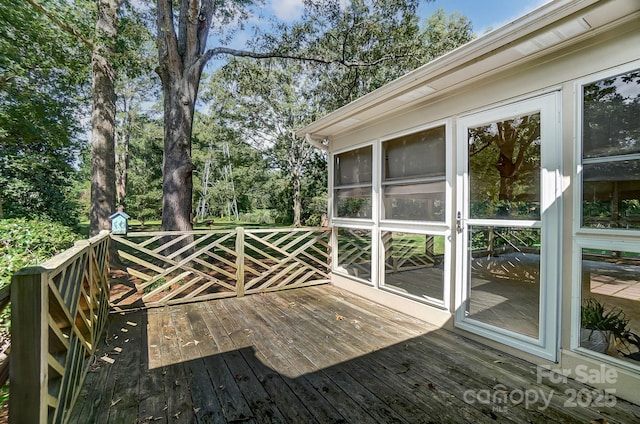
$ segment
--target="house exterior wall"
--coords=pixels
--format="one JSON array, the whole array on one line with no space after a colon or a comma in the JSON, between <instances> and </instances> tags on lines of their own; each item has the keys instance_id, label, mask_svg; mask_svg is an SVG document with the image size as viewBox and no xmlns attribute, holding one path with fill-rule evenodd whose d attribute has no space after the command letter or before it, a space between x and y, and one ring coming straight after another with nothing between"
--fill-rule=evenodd
<instances>
[{"instance_id":1,"label":"house exterior wall","mask_svg":"<svg viewBox=\"0 0 640 424\"><path fill-rule=\"evenodd\" d=\"M453 236L445 283L450 291L445 308L426 304L376 288L376 283L367 285L339 273L333 275L332 280L335 285L350 290L370 299L435 324L464 334L515 355L552 368L571 376L578 367L586 366L595 372L601 372L603 366L616 371L615 395L640 404L640 366L627 366L604 361L598 356L576 351L572 345L577 313L575 303L580 286L576 263L576 238L580 238L580 230L575 224L579 211L579 200L576 196L578 149L579 83L592 76L596 79L640 68L640 20L634 19L564 49L559 50L503 71L497 71L471 84L451 88L441 95L431 96L426 103L413 105L410 109L388 114L383 118L330 139L331 157L359 145L373 144L374 150L380 148L380 141L409 130L444 122L448 126L449 164L452 174L456 176L456 137L459 119L472 113L549 93L559 93L560 108L559 125L562 156L560 174L561 186L560 247L560 274L559 352L556 363L539 358L521 350L457 329L454 323L456 281L456 254L458 247ZM449 206L445 223L453 231L460 206L456 204L457 193L456 178L450 178ZM635 236L627 234L627 241L640 247L640 229ZM604 389L611 388L612 382L606 380L590 382ZM377 200L374 198L374 233L378 231ZM374 178L379 177L379 164L373 159ZM330 166L329 194L333 185L332 166ZM343 220L333 218L334 224L345 225ZM374 258L374 268L379 265ZM378 253L374 247L373 256Z\"/></svg>"}]
</instances>

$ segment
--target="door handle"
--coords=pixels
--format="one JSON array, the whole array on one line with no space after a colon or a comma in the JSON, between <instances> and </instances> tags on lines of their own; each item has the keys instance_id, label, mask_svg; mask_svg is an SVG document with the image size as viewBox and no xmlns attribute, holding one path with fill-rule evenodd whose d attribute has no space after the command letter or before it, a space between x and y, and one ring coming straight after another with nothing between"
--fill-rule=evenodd
<instances>
[{"instance_id":1,"label":"door handle","mask_svg":"<svg viewBox=\"0 0 640 424\"><path fill-rule=\"evenodd\" d=\"M464 228L464 219L462 219L462 215L460 211L457 212L456 225L456 229L457 233L462 233L462 232Z\"/></svg>"}]
</instances>

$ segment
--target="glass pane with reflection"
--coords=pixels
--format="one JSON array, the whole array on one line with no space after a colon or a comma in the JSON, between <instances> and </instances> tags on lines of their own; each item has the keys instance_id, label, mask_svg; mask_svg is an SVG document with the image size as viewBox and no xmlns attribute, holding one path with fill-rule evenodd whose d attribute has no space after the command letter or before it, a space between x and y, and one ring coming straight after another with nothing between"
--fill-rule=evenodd
<instances>
[{"instance_id":1,"label":"glass pane with reflection","mask_svg":"<svg viewBox=\"0 0 640 424\"><path fill-rule=\"evenodd\" d=\"M334 163L335 165L334 185L339 186L353 184L370 184L372 180L372 146L367 146L355 150L335 155Z\"/></svg>"},{"instance_id":2,"label":"glass pane with reflection","mask_svg":"<svg viewBox=\"0 0 640 424\"><path fill-rule=\"evenodd\" d=\"M581 294L582 292L580 346L596 352L619 358L640 367L640 253L594 249L583 249L582 253Z\"/></svg>"},{"instance_id":3,"label":"glass pane with reflection","mask_svg":"<svg viewBox=\"0 0 640 424\"><path fill-rule=\"evenodd\" d=\"M470 292L466 313L467 317L495 326L535 338L539 338L540 272L540 254L541 236L540 229L530 228L496 227L474 226L469 229L470 273Z\"/></svg>"},{"instance_id":4,"label":"glass pane with reflection","mask_svg":"<svg viewBox=\"0 0 640 424\"><path fill-rule=\"evenodd\" d=\"M640 160L624 160L620 161L583 164L583 183L582 226L592 228L609 228L636 229L640 228Z\"/></svg>"},{"instance_id":5,"label":"glass pane with reflection","mask_svg":"<svg viewBox=\"0 0 640 424\"><path fill-rule=\"evenodd\" d=\"M541 143L540 132L540 113L535 113L468 129L470 205L470 218L485 219L540 219L540 174L541 164L540 147Z\"/></svg>"},{"instance_id":6,"label":"glass pane with reflection","mask_svg":"<svg viewBox=\"0 0 640 424\"><path fill-rule=\"evenodd\" d=\"M354 218L371 218L372 212L371 187L364 187L360 188L339 189L335 190L335 212L337 217Z\"/></svg>"},{"instance_id":7,"label":"glass pane with reflection","mask_svg":"<svg viewBox=\"0 0 640 424\"><path fill-rule=\"evenodd\" d=\"M385 271L384 286L392 289L396 292L413 296L425 301L443 301L444 295L444 236L383 231L382 238L385 254Z\"/></svg>"},{"instance_id":8,"label":"glass pane with reflection","mask_svg":"<svg viewBox=\"0 0 640 424\"><path fill-rule=\"evenodd\" d=\"M445 218L445 192L446 186L445 181L438 181L434 182L397 185L383 186L383 204L384 208L383 213L384 219L435 221L444 222Z\"/></svg>"},{"instance_id":9,"label":"glass pane with reflection","mask_svg":"<svg viewBox=\"0 0 640 424\"><path fill-rule=\"evenodd\" d=\"M640 119L640 70L635 70L628 73L600 80L583 87L583 158L590 158L615 156L640 153Z\"/></svg>"},{"instance_id":10,"label":"glass pane with reflection","mask_svg":"<svg viewBox=\"0 0 640 424\"><path fill-rule=\"evenodd\" d=\"M336 271L356 277L371 282L371 247L372 243L370 230L333 227L337 237L338 250L338 254Z\"/></svg>"},{"instance_id":11,"label":"glass pane with reflection","mask_svg":"<svg viewBox=\"0 0 640 424\"><path fill-rule=\"evenodd\" d=\"M384 163L383 176L383 181L391 181L412 178L419 178L439 176L444 176L446 171L446 159L445 126L438 127L407 135L382 143Z\"/></svg>"}]
</instances>

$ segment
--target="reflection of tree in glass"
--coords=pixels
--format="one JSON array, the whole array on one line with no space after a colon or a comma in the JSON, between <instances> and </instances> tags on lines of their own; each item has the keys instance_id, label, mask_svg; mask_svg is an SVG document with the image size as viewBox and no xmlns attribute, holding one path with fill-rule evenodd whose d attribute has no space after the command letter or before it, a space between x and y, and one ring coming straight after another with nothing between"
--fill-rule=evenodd
<instances>
[{"instance_id":1,"label":"reflection of tree in glass","mask_svg":"<svg viewBox=\"0 0 640 424\"><path fill-rule=\"evenodd\" d=\"M536 210L539 203L539 193L538 182L540 166L540 114L536 113L469 129L469 163L471 174L471 197L473 202L490 202L489 208L480 215L506 215L510 214L523 215L537 214ZM527 204L512 204L512 202L526 202Z\"/></svg>"},{"instance_id":2,"label":"reflection of tree in glass","mask_svg":"<svg viewBox=\"0 0 640 424\"><path fill-rule=\"evenodd\" d=\"M370 215L366 207L369 204L367 203L368 199L364 198L359 198L349 197L342 199L338 199L338 207L337 216L342 217L348 217L352 218L367 217Z\"/></svg>"},{"instance_id":3,"label":"reflection of tree in glass","mask_svg":"<svg viewBox=\"0 0 640 424\"><path fill-rule=\"evenodd\" d=\"M640 99L640 71L629 72L629 73L595 82L584 86L583 97L584 112L583 127L583 154L584 158L606 156L640 152Z\"/></svg>"},{"instance_id":4,"label":"reflection of tree in glass","mask_svg":"<svg viewBox=\"0 0 640 424\"><path fill-rule=\"evenodd\" d=\"M597 81L583 87L583 130L582 134L583 168L582 178L583 182L583 225L589 227L624 228L639 228L640 202L640 160L633 156L640 153L640 69L628 73Z\"/></svg>"}]
</instances>

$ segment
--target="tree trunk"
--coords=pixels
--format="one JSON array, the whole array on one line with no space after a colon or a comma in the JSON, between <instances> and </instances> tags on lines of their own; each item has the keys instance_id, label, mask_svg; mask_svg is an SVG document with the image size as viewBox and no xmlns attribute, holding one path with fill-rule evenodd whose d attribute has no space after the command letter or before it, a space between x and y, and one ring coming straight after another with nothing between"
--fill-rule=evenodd
<instances>
[{"instance_id":1,"label":"tree trunk","mask_svg":"<svg viewBox=\"0 0 640 424\"><path fill-rule=\"evenodd\" d=\"M173 70L171 75L163 75L164 115L164 145L163 178L162 229L166 231L188 231L192 229L191 217L192 211L192 195L193 189L192 174L195 168L191 159L191 143L193 116L196 95L194 87L197 87L199 76L182 74ZM166 83L165 78L171 80Z\"/></svg>"},{"instance_id":2,"label":"tree trunk","mask_svg":"<svg viewBox=\"0 0 640 424\"><path fill-rule=\"evenodd\" d=\"M134 114L130 109L130 104L124 95L125 98L123 102L124 108L124 122L122 122L122 128L117 134L116 147L116 161L115 165L116 173L116 185L117 201L121 205L126 197L126 191L128 175L129 155L128 157L129 146L134 118Z\"/></svg>"},{"instance_id":3,"label":"tree trunk","mask_svg":"<svg viewBox=\"0 0 640 424\"><path fill-rule=\"evenodd\" d=\"M293 224L295 227L299 227L302 225L301 220L302 207L301 198L301 176L295 171L292 175L293 193L293 209L294 215L293 220Z\"/></svg>"},{"instance_id":4,"label":"tree trunk","mask_svg":"<svg viewBox=\"0 0 640 424\"><path fill-rule=\"evenodd\" d=\"M159 66L156 70L161 79L163 91L164 122L163 194L162 217L162 231L187 231L192 229L192 175L194 168L191 158L191 140L194 111L198 88L203 68L208 59L204 55L209 29L213 14L214 0L182 0L178 3L170 0L157 0L157 29ZM179 7L177 26L174 19L174 4Z\"/></svg>"},{"instance_id":5,"label":"tree trunk","mask_svg":"<svg viewBox=\"0 0 640 424\"><path fill-rule=\"evenodd\" d=\"M119 138L122 140L119 144L116 155L116 180L117 204L123 204L126 197L126 191L128 176L128 165L129 161L128 152L128 146L130 138L130 135L125 133L121 133Z\"/></svg>"},{"instance_id":6,"label":"tree trunk","mask_svg":"<svg viewBox=\"0 0 640 424\"><path fill-rule=\"evenodd\" d=\"M94 235L105 229L110 229L109 217L115 210L116 195L115 178L115 117L116 113L115 74L110 62L116 41L118 1L114 0L98 0L96 24L96 39L92 52L92 70L93 74L92 89L93 108L91 121L92 125L91 145L92 159L90 220L90 235Z\"/></svg>"}]
</instances>

